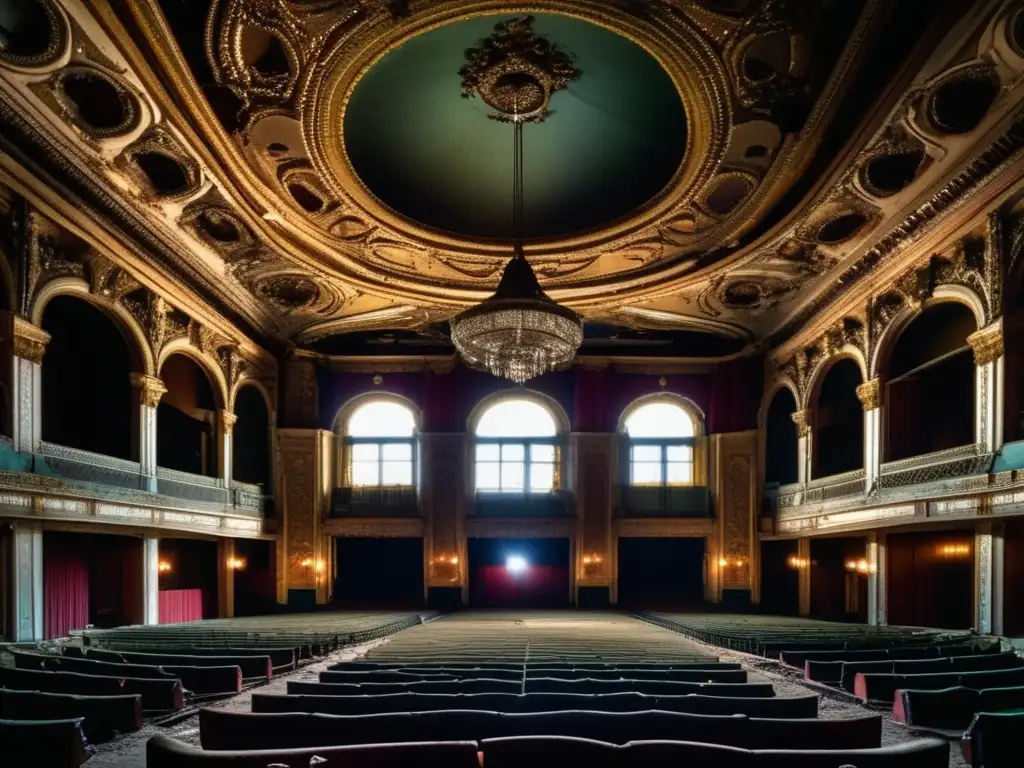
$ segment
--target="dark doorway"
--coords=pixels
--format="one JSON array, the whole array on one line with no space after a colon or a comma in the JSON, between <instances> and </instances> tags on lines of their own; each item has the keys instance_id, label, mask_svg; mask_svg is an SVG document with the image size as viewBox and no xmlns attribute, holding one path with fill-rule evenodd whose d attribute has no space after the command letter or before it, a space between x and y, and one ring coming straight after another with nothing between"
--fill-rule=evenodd
<instances>
[{"instance_id":1,"label":"dark doorway","mask_svg":"<svg viewBox=\"0 0 1024 768\"><path fill-rule=\"evenodd\" d=\"M133 395L130 375L133 369L130 350L120 330L108 316L83 300L69 296L58 296L47 303L41 326L51 335L42 364L42 437L45 441L122 459L131 459L132 431L137 401Z\"/></svg>"},{"instance_id":2,"label":"dark doorway","mask_svg":"<svg viewBox=\"0 0 1024 768\"><path fill-rule=\"evenodd\" d=\"M798 545L796 540L764 541L761 546L762 581L761 586L761 607L763 612L775 615L789 615L794 616L799 613L799 571L791 564L791 559L797 557Z\"/></svg>"},{"instance_id":3,"label":"dark doorway","mask_svg":"<svg viewBox=\"0 0 1024 768\"><path fill-rule=\"evenodd\" d=\"M235 412L237 420L234 426L232 445L233 455L233 478L241 482L262 485L265 493L269 493L270 432L269 415L263 395L255 386L248 385L241 388L235 396Z\"/></svg>"},{"instance_id":4,"label":"dark doorway","mask_svg":"<svg viewBox=\"0 0 1024 768\"><path fill-rule=\"evenodd\" d=\"M689 610L705 607L705 576L706 540L702 538L665 537L661 538L618 538L618 603L620 607L671 610Z\"/></svg>"},{"instance_id":5,"label":"dark doorway","mask_svg":"<svg viewBox=\"0 0 1024 768\"><path fill-rule=\"evenodd\" d=\"M235 557L244 563L244 568L235 571L234 579L235 599L234 611L236 616L251 616L270 613L276 610L276 554L274 541L240 539L235 541Z\"/></svg>"},{"instance_id":6,"label":"dark doorway","mask_svg":"<svg viewBox=\"0 0 1024 768\"><path fill-rule=\"evenodd\" d=\"M159 543L159 558L166 570L161 571L159 577L159 587L161 594L161 623L172 623L217 617L219 613L218 606L218 547L217 542L197 539L161 539Z\"/></svg>"},{"instance_id":7,"label":"dark doorway","mask_svg":"<svg viewBox=\"0 0 1024 768\"><path fill-rule=\"evenodd\" d=\"M157 462L160 467L198 475L217 477L216 414L217 406L212 384L206 372L192 359L184 354L171 354L161 368L160 376L167 389L159 404L157 414Z\"/></svg>"},{"instance_id":8,"label":"dark doorway","mask_svg":"<svg viewBox=\"0 0 1024 768\"><path fill-rule=\"evenodd\" d=\"M810 610L813 617L823 619L850 622L867 622L867 574L857 571L857 564L866 558L866 539L861 537L811 539Z\"/></svg>"},{"instance_id":9,"label":"dark doorway","mask_svg":"<svg viewBox=\"0 0 1024 768\"><path fill-rule=\"evenodd\" d=\"M766 484L783 485L798 482L798 438L796 426L791 416L797 409L797 403L791 391L785 386L776 392L771 401L766 420L766 450L765 459L766 471L765 478Z\"/></svg>"},{"instance_id":10,"label":"dark doorway","mask_svg":"<svg viewBox=\"0 0 1024 768\"><path fill-rule=\"evenodd\" d=\"M468 543L470 574L470 604L475 607L514 608L564 608L570 606L570 544L567 538L525 539L470 539Z\"/></svg>"},{"instance_id":11,"label":"dark doorway","mask_svg":"<svg viewBox=\"0 0 1024 768\"><path fill-rule=\"evenodd\" d=\"M853 359L845 358L836 362L826 373L821 385L814 414L815 438L814 442L813 477L826 477L864 468L864 420L862 407L856 392L858 386L863 383L859 366Z\"/></svg>"},{"instance_id":12,"label":"dark doorway","mask_svg":"<svg viewBox=\"0 0 1024 768\"><path fill-rule=\"evenodd\" d=\"M333 602L337 607L351 609L378 609L421 608L424 604L424 566L422 538L400 538L336 537L335 542L336 563Z\"/></svg>"},{"instance_id":13,"label":"dark doorway","mask_svg":"<svg viewBox=\"0 0 1024 768\"><path fill-rule=\"evenodd\" d=\"M889 624L964 630L972 627L974 606L974 559L973 534L969 530L921 533L891 534L887 537L886 549L888 568L886 573L887 589L887 619Z\"/></svg>"}]
</instances>

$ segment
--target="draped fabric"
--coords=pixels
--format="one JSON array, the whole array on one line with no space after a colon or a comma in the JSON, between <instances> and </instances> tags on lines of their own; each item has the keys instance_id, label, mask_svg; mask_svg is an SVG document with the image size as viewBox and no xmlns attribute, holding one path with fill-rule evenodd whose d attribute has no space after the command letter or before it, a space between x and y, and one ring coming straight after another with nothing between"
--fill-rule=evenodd
<instances>
[{"instance_id":1,"label":"draped fabric","mask_svg":"<svg viewBox=\"0 0 1024 768\"><path fill-rule=\"evenodd\" d=\"M204 597L202 589L184 589L180 590L160 590L159 595L159 624L166 624L195 621L203 618L203 605Z\"/></svg>"},{"instance_id":2,"label":"draped fabric","mask_svg":"<svg viewBox=\"0 0 1024 768\"><path fill-rule=\"evenodd\" d=\"M472 593L470 602L481 607L491 606L510 607L560 607L569 603L569 567L549 565L530 565L523 573L511 573L503 564L474 568L470 581Z\"/></svg>"},{"instance_id":3,"label":"draped fabric","mask_svg":"<svg viewBox=\"0 0 1024 768\"><path fill-rule=\"evenodd\" d=\"M71 629L83 629L89 622L89 601L90 567L88 553L74 547L63 537L47 536L44 545L44 565L43 582L44 604L44 631L46 639L66 637Z\"/></svg>"}]
</instances>

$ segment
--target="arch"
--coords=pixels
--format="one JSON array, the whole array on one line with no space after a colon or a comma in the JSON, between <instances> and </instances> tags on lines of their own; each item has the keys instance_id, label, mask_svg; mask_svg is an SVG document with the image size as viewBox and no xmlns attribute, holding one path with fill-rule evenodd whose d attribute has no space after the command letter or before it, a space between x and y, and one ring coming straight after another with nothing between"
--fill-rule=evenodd
<instances>
[{"instance_id":1,"label":"arch","mask_svg":"<svg viewBox=\"0 0 1024 768\"><path fill-rule=\"evenodd\" d=\"M893 348L905 329L924 311L942 303L954 302L967 306L975 317L976 328L986 327L985 301L974 291L964 286L956 285L943 285L935 288L932 297L918 305L907 305L894 317L877 342L869 364L869 379L884 375Z\"/></svg>"},{"instance_id":2,"label":"arch","mask_svg":"<svg viewBox=\"0 0 1024 768\"><path fill-rule=\"evenodd\" d=\"M814 437L812 444L814 454L811 463L812 479L837 475L864 468L864 423L863 410L856 390L864 381L863 369L853 357L844 355L835 358L821 377L811 403L815 416L813 421Z\"/></svg>"},{"instance_id":3,"label":"arch","mask_svg":"<svg viewBox=\"0 0 1024 768\"><path fill-rule=\"evenodd\" d=\"M570 432L570 422L568 416L562 407L554 398L534 390L523 388L516 388L489 395L478 402L470 413L468 421L468 431L474 435L478 435L478 427L483 416L495 406L504 402L515 401L523 401L532 402L544 409L554 422L556 435L562 435Z\"/></svg>"},{"instance_id":4,"label":"arch","mask_svg":"<svg viewBox=\"0 0 1024 768\"><path fill-rule=\"evenodd\" d=\"M79 278L65 277L49 281L39 292L32 305L29 319L34 326L41 327L43 315L49 302L58 296L71 295L88 303L108 315L120 332L128 345L135 372L143 373L151 376L156 375L157 367L146 335L139 323L122 304L102 301L91 293L88 283Z\"/></svg>"},{"instance_id":5,"label":"arch","mask_svg":"<svg viewBox=\"0 0 1024 768\"><path fill-rule=\"evenodd\" d=\"M686 414L692 426L692 434L682 436L687 437L701 437L704 433L704 415L700 408L691 400L683 396L672 393L659 392L641 396L632 401L622 412L618 422L617 431L622 434L627 434L627 422L638 411L648 406L662 404L670 405L680 409Z\"/></svg>"},{"instance_id":6,"label":"arch","mask_svg":"<svg viewBox=\"0 0 1024 768\"><path fill-rule=\"evenodd\" d=\"M819 362L811 372L808 378L808 382L801 405L804 409L814 407L820 393L821 386L829 372L836 364L845 359L853 359L860 370L862 381L868 381L868 364L863 352L852 344L845 344L830 355Z\"/></svg>"},{"instance_id":7,"label":"arch","mask_svg":"<svg viewBox=\"0 0 1024 768\"><path fill-rule=\"evenodd\" d=\"M241 482L262 485L266 490L271 484L271 413L264 390L250 382L237 389L234 414L238 417L233 428L232 451L232 477Z\"/></svg>"},{"instance_id":8,"label":"arch","mask_svg":"<svg viewBox=\"0 0 1024 768\"><path fill-rule=\"evenodd\" d=\"M218 425L219 419L217 411L222 409L216 384L204 365L185 349L180 348L162 357L159 374L167 390L157 406L157 438L156 459L160 467L190 474L217 477L224 458Z\"/></svg>"},{"instance_id":9,"label":"arch","mask_svg":"<svg viewBox=\"0 0 1024 768\"><path fill-rule=\"evenodd\" d=\"M343 404L337 413L332 425L332 432L343 437L346 433L348 424L353 414L363 406L376 401L390 402L405 407L412 415L415 427L414 434L420 432L422 427L422 419L420 410L415 403L408 398L393 392L381 391L369 391L352 397Z\"/></svg>"},{"instance_id":10,"label":"arch","mask_svg":"<svg viewBox=\"0 0 1024 768\"><path fill-rule=\"evenodd\" d=\"M195 362L206 375L214 392L217 408L227 410L227 404L229 400L229 390L224 372L213 358L194 347L187 338L178 338L167 343L162 347L157 362L157 377L169 358L176 354L183 355Z\"/></svg>"},{"instance_id":11,"label":"arch","mask_svg":"<svg viewBox=\"0 0 1024 768\"><path fill-rule=\"evenodd\" d=\"M275 399L266 385L260 380L254 377L248 376L243 376L237 380L234 384L230 394L230 410L234 412L235 404L238 394L243 387L251 387L259 391L264 400L268 412L272 415L276 412L276 406Z\"/></svg>"},{"instance_id":12,"label":"arch","mask_svg":"<svg viewBox=\"0 0 1024 768\"><path fill-rule=\"evenodd\" d=\"M802 399L797 385L787 376L776 376L769 383L764 391L758 413L758 426L764 429L767 425L768 414L772 401L781 389L788 389L794 400L797 411L801 406Z\"/></svg>"},{"instance_id":13,"label":"arch","mask_svg":"<svg viewBox=\"0 0 1024 768\"><path fill-rule=\"evenodd\" d=\"M799 401L795 388L787 384L783 383L775 387L767 404L764 415L765 445L765 482L783 485L797 482L799 478L799 440L795 424L792 419L792 413L799 409Z\"/></svg>"}]
</instances>

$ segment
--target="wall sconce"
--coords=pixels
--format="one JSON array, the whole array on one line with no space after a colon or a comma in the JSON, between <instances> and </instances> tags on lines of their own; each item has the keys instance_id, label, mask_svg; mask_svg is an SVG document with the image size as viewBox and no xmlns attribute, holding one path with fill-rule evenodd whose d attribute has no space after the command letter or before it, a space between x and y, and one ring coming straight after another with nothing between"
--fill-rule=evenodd
<instances>
[{"instance_id":1,"label":"wall sconce","mask_svg":"<svg viewBox=\"0 0 1024 768\"><path fill-rule=\"evenodd\" d=\"M809 567L810 561L806 558L802 558L795 556L790 556L787 562L789 567L795 569L805 569Z\"/></svg>"},{"instance_id":2,"label":"wall sconce","mask_svg":"<svg viewBox=\"0 0 1024 768\"><path fill-rule=\"evenodd\" d=\"M861 558L846 561L845 566L847 571L863 574L867 574L875 572L876 569L865 559Z\"/></svg>"},{"instance_id":3,"label":"wall sconce","mask_svg":"<svg viewBox=\"0 0 1024 768\"><path fill-rule=\"evenodd\" d=\"M971 553L971 547L967 544L947 544L939 547L938 553L943 557L959 558L968 557Z\"/></svg>"},{"instance_id":4,"label":"wall sconce","mask_svg":"<svg viewBox=\"0 0 1024 768\"><path fill-rule=\"evenodd\" d=\"M234 571L244 570L247 564L245 559L233 557L227 560L227 568Z\"/></svg>"},{"instance_id":5,"label":"wall sconce","mask_svg":"<svg viewBox=\"0 0 1024 768\"><path fill-rule=\"evenodd\" d=\"M719 558L719 566L723 568L728 567L742 567L747 562L742 558L737 558L733 560L730 560L726 558Z\"/></svg>"},{"instance_id":6,"label":"wall sconce","mask_svg":"<svg viewBox=\"0 0 1024 768\"><path fill-rule=\"evenodd\" d=\"M301 567L312 568L314 564L313 558L306 558L300 562Z\"/></svg>"},{"instance_id":7,"label":"wall sconce","mask_svg":"<svg viewBox=\"0 0 1024 768\"><path fill-rule=\"evenodd\" d=\"M592 566L599 565L602 561L602 557L598 554L594 553L592 554L584 555L582 559L582 564L585 566Z\"/></svg>"},{"instance_id":8,"label":"wall sconce","mask_svg":"<svg viewBox=\"0 0 1024 768\"><path fill-rule=\"evenodd\" d=\"M158 563L157 569L159 573L168 573L172 571L172 565L169 561L165 559L161 559Z\"/></svg>"},{"instance_id":9,"label":"wall sconce","mask_svg":"<svg viewBox=\"0 0 1024 768\"><path fill-rule=\"evenodd\" d=\"M433 559L433 563L437 565L442 565L457 566L460 561L458 556L453 554L454 555L446 555L438 556Z\"/></svg>"}]
</instances>

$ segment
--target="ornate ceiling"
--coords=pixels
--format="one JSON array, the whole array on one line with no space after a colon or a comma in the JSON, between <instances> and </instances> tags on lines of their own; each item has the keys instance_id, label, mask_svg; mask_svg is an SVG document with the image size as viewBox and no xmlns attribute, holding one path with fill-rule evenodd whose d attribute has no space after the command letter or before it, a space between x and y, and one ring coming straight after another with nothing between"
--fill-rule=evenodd
<instances>
[{"instance_id":1,"label":"ornate ceiling","mask_svg":"<svg viewBox=\"0 0 1024 768\"><path fill-rule=\"evenodd\" d=\"M486 0L143 0L111 4L97 0L21 0L0 10L0 117L17 156L50 182L72 189L97 215L134 237L150 255L148 268L182 290L194 291L229 318L263 337L338 354L375 338L434 339L433 325L491 294L510 253L511 127L490 118L486 100L462 98L467 54L504 22L532 14L536 39L570 55L575 74L544 93L548 119L526 127L527 253L548 293L585 315L597 335L649 343L674 330L694 357L730 356L746 345L775 343L840 308L929 229L990 199L1023 171L1003 164L1019 147L1024 41L1021 2L942 0L539 0L526 4ZM473 76L500 77L477 61Z\"/></svg>"}]
</instances>

